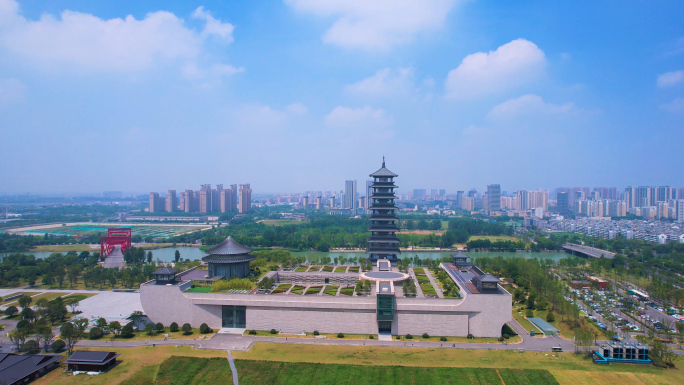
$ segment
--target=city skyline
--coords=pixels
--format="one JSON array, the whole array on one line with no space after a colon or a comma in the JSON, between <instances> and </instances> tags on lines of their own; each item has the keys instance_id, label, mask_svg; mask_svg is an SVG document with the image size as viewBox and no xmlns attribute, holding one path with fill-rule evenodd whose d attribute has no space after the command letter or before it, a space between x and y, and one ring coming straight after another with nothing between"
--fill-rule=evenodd
<instances>
[{"instance_id":1,"label":"city skyline","mask_svg":"<svg viewBox=\"0 0 684 385\"><path fill-rule=\"evenodd\" d=\"M162 191L172 185L194 186L228 173L234 180L249 180L263 192L334 189L341 180L365 180L363 171L385 155L402 178L402 188L442 188L453 192L497 183L509 190L571 186L684 185L684 175L672 173L669 166L683 163L684 41L678 17L684 10L683 3L628 3L617 9L612 4L454 2L450 1L347 2L290 0L270 3L123 1L112 4L81 1L27 2L0 0L0 167L1 192ZM428 186L437 179L442 186Z\"/></svg>"}]
</instances>

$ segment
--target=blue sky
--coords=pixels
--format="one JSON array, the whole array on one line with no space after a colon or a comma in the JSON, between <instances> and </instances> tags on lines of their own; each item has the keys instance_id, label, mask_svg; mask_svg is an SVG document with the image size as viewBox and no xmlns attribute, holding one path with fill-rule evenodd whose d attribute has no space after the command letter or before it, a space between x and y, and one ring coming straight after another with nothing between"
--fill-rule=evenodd
<instances>
[{"instance_id":1,"label":"blue sky","mask_svg":"<svg viewBox=\"0 0 684 385\"><path fill-rule=\"evenodd\" d=\"M105 190L144 191L197 188L203 183L251 183L255 193L342 189L344 179L365 179L386 155L389 168L399 174L401 188L445 188L451 192L499 182L506 191L563 186L683 185L684 139L684 2L556 2L434 1L286 0L282 2L191 1L0 1L0 192L97 192Z\"/></svg>"}]
</instances>

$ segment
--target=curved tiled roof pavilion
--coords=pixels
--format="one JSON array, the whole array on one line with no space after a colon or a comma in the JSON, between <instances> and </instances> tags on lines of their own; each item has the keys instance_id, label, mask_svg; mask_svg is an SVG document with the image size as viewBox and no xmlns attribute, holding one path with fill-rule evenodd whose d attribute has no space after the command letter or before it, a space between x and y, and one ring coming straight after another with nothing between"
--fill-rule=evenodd
<instances>
[{"instance_id":1,"label":"curved tiled roof pavilion","mask_svg":"<svg viewBox=\"0 0 684 385\"><path fill-rule=\"evenodd\" d=\"M208 277L219 277L229 278L233 277L244 278L249 274L249 262L257 258L249 253L253 251L248 247L244 246L235 241L232 237L228 236L223 242L207 251L209 255L202 258L202 261L208 263Z\"/></svg>"}]
</instances>

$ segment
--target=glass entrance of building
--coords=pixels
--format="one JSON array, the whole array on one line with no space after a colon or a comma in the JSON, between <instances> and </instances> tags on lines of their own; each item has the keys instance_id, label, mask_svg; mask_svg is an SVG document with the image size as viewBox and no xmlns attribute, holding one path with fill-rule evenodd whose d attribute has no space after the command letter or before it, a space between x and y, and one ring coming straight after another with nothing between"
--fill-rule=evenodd
<instances>
[{"instance_id":1,"label":"glass entrance of building","mask_svg":"<svg viewBox=\"0 0 684 385\"><path fill-rule=\"evenodd\" d=\"M378 332L381 333L391 333L392 323L392 321L378 321Z\"/></svg>"},{"instance_id":2,"label":"glass entrance of building","mask_svg":"<svg viewBox=\"0 0 684 385\"><path fill-rule=\"evenodd\" d=\"M246 328L246 306L241 306L223 305L222 308L222 328Z\"/></svg>"}]
</instances>

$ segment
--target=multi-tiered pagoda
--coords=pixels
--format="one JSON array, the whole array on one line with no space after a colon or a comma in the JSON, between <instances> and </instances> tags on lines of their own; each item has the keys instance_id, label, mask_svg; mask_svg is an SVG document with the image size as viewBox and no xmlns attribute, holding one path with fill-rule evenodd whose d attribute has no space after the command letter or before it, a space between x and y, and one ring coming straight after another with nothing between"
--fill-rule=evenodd
<instances>
[{"instance_id":1,"label":"multi-tiered pagoda","mask_svg":"<svg viewBox=\"0 0 684 385\"><path fill-rule=\"evenodd\" d=\"M367 252L369 255L368 260L374 262L380 259L386 259L393 263L397 262L399 258L397 257L400 253L399 246L399 240L396 234L399 232L398 223L398 219L395 214L396 209L395 202L396 197L394 191L396 187L392 178L399 176L392 172L385 167L385 161L383 156L382 168L368 176L374 178L371 187L372 191L370 196L369 207L371 211L370 222L370 229L371 235L368 239L368 245Z\"/></svg>"}]
</instances>

